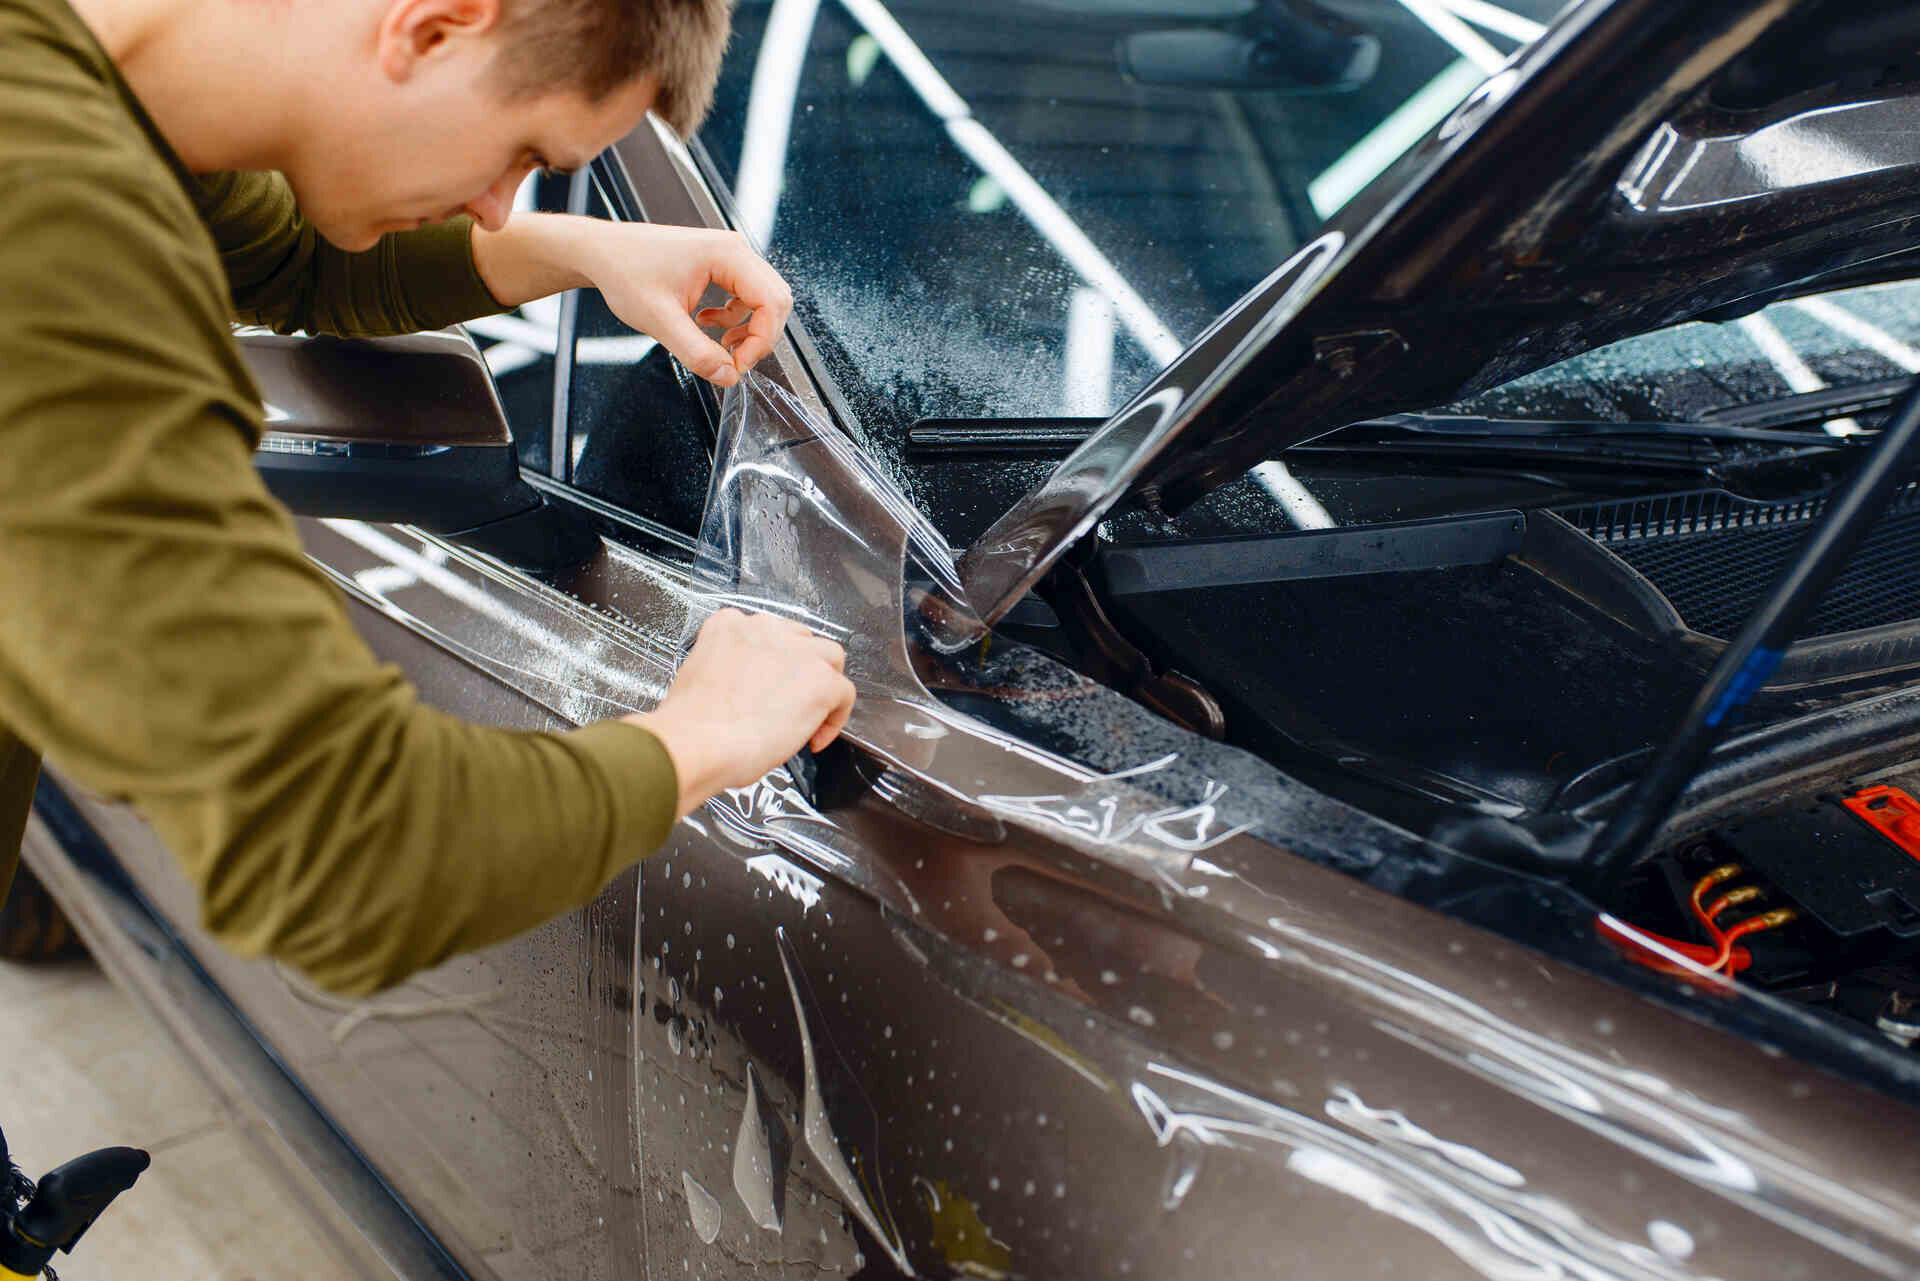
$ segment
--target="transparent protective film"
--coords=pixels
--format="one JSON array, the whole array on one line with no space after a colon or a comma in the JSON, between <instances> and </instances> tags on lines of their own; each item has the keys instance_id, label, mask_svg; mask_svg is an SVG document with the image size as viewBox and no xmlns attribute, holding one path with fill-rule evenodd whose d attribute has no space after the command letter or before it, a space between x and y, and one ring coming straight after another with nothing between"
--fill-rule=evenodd
<instances>
[{"instance_id":1,"label":"transparent protective film","mask_svg":"<svg viewBox=\"0 0 1920 1281\"><path fill-rule=\"evenodd\" d=\"M896 581L904 569L897 546L903 533L907 560L945 596L960 600L955 553L941 534L864 452L831 424L820 419L786 388L751 372L725 394L713 476L702 527L695 581L707 604L693 622L695 629L714 610L730 606L790 616L849 646L849 673L873 670L868 642L883 639L856 631L846 606L889 599L898 586L869 577L891 563Z\"/></svg>"},{"instance_id":2,"label":"transparent protective film","mask_svg":"<svg viewBox=\"0 0 1920 1281\"><path fill-rule=\"evenodd\" d=\"M993 636L963 601L952 548L888 475L832 424L771 380L751 373L726 395L687 621L688 640L714 611L728 606L792 616L848 647L847 671L860 693L846 734L890 768L878 786L894 803L951 830L1021 830L1096 856L1173 895L1204 889L1209 874L1195 872L1195 858L1250 833L1300 850L1322 863L1359 871L1407 845L1407 835L1303 785L1236 747L1182 729L1046 654ZM828 824L808 823L814 843Z\"/></svg>"}]
</instances>

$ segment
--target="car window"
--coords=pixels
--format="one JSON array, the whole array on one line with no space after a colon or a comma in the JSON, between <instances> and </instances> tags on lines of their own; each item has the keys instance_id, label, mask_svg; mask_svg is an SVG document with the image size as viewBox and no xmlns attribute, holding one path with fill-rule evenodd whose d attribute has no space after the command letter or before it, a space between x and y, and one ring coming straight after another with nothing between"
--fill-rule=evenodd
<instances>
[{"instance_id":1,"label":"car window","mask_svg":"<svg viewBox=\"0 0 1920 1281\"><path fill-rule=\"evenodd\" d=\"M473 319L465 327L479 346L492 375L516 443L522 465L544 472L549 471L555 354L561 307L559 296L537 300L505 314ZM524 181L515 197L515 210L564 211L567 199L567 178L534 173Z\"/></svg>"},{"instance_id":2,"label":"car window","mask_svg":"<svg viewBox=\"0 0 1920 1281\"><path fill-rule=\"evenodd\" d=\"M1390 0L1184 0L1164 5L1111 0L849 0L819 3L742 3L702 144L731 192L743 226L794 284L798 309L883 462L918 416L1103 415L1126 400L1210 321L1318 231L1321 222L1434 125L1563 3L1559 0L1421 6ZM1359 44L1373 54L1343 63Z\"/></svg>"},{"instance_id":3,"label":"car window","mask_svg":"<svg viewBox=\"0 0 1920 1281\"><path fill-rule=\"evenodd\" d=\"M660 345L617 320L597 290L582 290L579 296L568 407L569 460L553 473L593 496L687 534L697 535L711 471L714 433L693 376ZM604 218L611 216L596 187L590 198L589 215Z\"/></svg>"},{"instance_id":4,"label":"car window","mask_svg":"<svg viewBox=\"0 0 1920 1281\"><path fill-rule=\"evenodd\" d=\"M1448 408L1488 416L1525 418L1694 421L1804 393L1898 379L1920 371L1920 282L1899 282L1851 289L1777 304L1731 322L1683 324L1611 344L1522 377ZM1853 416L1826 420L1832 434L1849 434L1864 425Z\"/></svg>"}]
</instances>

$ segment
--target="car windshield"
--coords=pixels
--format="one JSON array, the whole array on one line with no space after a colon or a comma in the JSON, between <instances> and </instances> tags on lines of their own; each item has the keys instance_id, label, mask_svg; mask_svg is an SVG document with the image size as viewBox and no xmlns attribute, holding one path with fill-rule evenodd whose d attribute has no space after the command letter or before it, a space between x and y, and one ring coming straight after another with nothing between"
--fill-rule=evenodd
<instances>
[{"instance_id":1,"label":"car windshield","mask_svg":"<svg viewBox=\"0 0 1920 1281\"><path fill-rule=\"evenodd\" d=\"M1920 282L1898 281L1781 302L1732 322L1684 324L1623 340L1526 375L1452 407L1450 411L1506 418L1614 421L1650 420L1711 421L1790 397L1882 386L1920 372ZM1841 414L1813 422L1838 437L1876 427L1879 415Z\"/></svg>"},{"instance_id":2,"label":"car windshield","mask_svg":"<svg viewBox=\"0 0 1920 1281\"><path fill-rule=\"evenodd\" d=\"M1130 397L1222 311L1319 231L1320 224L1434 126L1562 6L1562 0L885 0L776 0L737 7L734 40L700 143L731 193L741 224L794 285L799 311L876 454L896 455L907 425L922 417L1104 416Z\"/></svg>"}]
</instances>

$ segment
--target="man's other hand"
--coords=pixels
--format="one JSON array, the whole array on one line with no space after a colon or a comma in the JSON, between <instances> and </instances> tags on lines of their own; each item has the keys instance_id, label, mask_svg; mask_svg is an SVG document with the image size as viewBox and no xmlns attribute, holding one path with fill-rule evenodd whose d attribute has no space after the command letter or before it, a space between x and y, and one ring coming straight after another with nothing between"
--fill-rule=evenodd
<instances>
[{"instance_id":1,"label":"man's other hand","mask_svg":"<svg viewBox=\"0 0 1920 1281\"><path fill-rule=\"evenodd\" d=\"M658 735L674 762L679 781L678 813L683 816L723 788L745 786L792 757L804 744L819 752L834 740L848 719L855 697L855 686L844 676L845 649L792 620L728 608L708 618L663 701L655 711L623 718Z\"/></svg>"}]
</instances>

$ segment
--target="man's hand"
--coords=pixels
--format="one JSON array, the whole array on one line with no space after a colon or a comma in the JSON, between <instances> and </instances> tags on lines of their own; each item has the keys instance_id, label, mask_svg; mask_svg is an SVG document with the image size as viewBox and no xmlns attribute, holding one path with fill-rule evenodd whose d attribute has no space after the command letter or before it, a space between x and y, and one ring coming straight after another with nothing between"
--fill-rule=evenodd
<instances>
[{"instance_id":1,"label":"man's hand","mask_svg":"<svg viewBox=\"0 0 1920 1281\"><path fill-rule=\"evenodd\" d=\"M802 624L774 616L723 608L706 621L664 700L655 711L623 718L656 734L674 761L679 780L678 814L683 816L723 788L744 786L791 758L804 744L819 752L835 739L848 719L856 690L844 674L845 652L839 644L816 635Z\"/></svg>"},{"instance_id":2,"label":"man's hand","mask_svg":"<svg viewBox=\"0 0 1920 1281\"><path fill-rule=\"evenodd\" d=\"M692 372L723 387L732 385L744 371L773 350L792 307L792 295L785 282L737 232L646 224L621 224L618 228L644 234L607 238L599 248L606 256L594 272L595 281L611 311L625 323L657 339ZM710 284L732 295L725 305L693 311ZM702 332L700 326L724 328L718 343Z\"/></svg>"},{"instance_id":3,"label":"man's hand","mask_svg":"<svg viewBox=\"0 0 1920 1281\"><path fill-rule=\"evenodd\" d=\"M472 239L475 266L495 299L508 308L570 287L597 287L617 318L656 339L693 372L721 386L731 386L749 367L770 353L792 308L792 295L784 280L735 232L640 223L627 223L555 214L515 213L501 230L489 233L476 226ZM723 306L695 310L710 285L732 296ZM724 329L718 343L702 332L700 325Z\"/></svg>"}]
</instances>

